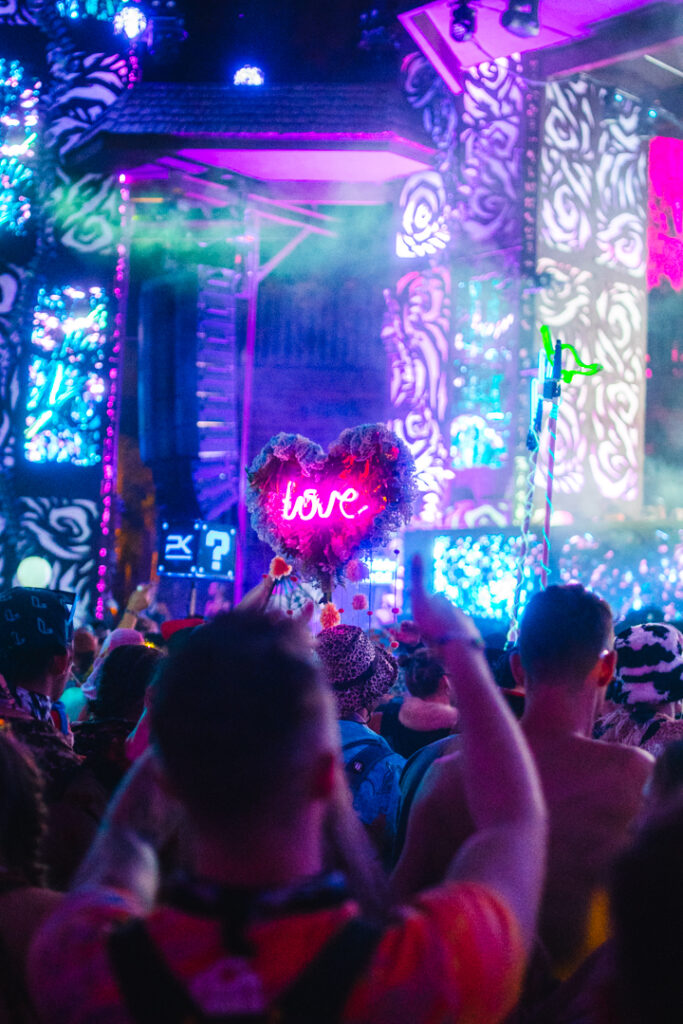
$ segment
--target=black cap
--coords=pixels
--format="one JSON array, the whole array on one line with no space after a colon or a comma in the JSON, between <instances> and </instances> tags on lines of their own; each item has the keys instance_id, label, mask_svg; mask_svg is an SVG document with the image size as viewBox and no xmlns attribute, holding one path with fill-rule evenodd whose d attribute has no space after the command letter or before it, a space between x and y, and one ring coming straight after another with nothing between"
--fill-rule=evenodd
<instances>
[{"instance_id":1,"label":"black cap","mask_svg":"<svg viewBox=\"0 0 683 1024\"><path fill-rule=\"evenodd\" d=\"M73 629L73 616L75 608L75 594L36 588L15 587L0 595L0 651L6 654L27 644L32 648L56 645L65 649L71 644Z\"/></svg>"}]
</instances>

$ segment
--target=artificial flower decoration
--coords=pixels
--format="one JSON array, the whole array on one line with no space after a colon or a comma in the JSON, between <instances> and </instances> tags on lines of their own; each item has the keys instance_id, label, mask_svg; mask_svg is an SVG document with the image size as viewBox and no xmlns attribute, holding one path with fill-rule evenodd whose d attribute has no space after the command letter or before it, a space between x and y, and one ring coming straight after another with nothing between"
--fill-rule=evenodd
<instances>
[{"instance_id":1,"label":"artificial flower decoration","mask_svg":"<svg viewBox=\"0 0 683 1024\"><path fill-rule=\"evenodd\" d=\"M369 578L370 573L368 567L361 561L357 559L352 559L347 565L345 571L345 575L348 580L352 582L360 582Z\"/></svg>"},{"instance_id":2,"label":"artificial flower decoration","mask_svg":"<svg viewBox=\"0 0 683 1024\"><path fill-rule=\"evenodd\" d=\"M327 629L332 628L340 624L341 620L340 612L339 611L333 602L327 602L322 609L320 619L321 629Z\"/></svg>"},{"instance_id":3,"label":"artificial flower decoration","mask_svg":"<svg viewBox=\"0 0 683 1024\"><path fill-rule=\"evenodd\" d=\"M283 557L277 556L272 559L269 569L269 576L277 582L290 575L292 571L292 567Z\"/></svg>"}]
</instances>

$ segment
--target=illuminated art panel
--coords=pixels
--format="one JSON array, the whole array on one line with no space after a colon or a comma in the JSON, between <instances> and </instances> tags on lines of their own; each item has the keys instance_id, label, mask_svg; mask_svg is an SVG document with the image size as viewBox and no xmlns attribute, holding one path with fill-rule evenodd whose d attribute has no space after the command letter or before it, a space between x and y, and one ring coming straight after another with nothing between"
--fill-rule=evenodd
<instances>
[{"instance_id":1,"label":"illuminated art panel","mask_svg":"<svg viewBox=\"0 0 683 1024\"><path fill-rule=\"evenodd\" d=\"M24 436L25 457L33 463L65 463L85 467L100 463L102 456L104 401L108 388L106 363L108 308L105 292L100 287L81 288L69 287L51 290L41 289L34 309Z\"/></svg>"},{"instance_id":2,"label":"illuminated art panel","mask_svg":"<svg viewBox=\"0 0 683 1024\"><path fill-rule=\"evenodd\" d=\"M512 448L510 437L511 421L510 391L512 359L512 343L515 339L516 317L511 303L503 290L501 280L487 278L464 281L459 285L454 341L452 386L453 392L450 426L450 448L451 464L454 470L467 470L479 468L500 469L509 464Z\"/></svg>"},{"instance_id":3,"label":"illuminated art panel","mask_svg":"<svg viewBox=\"0 0 683 1024\"><path fill-rule=\"evenodd\" d=\"M37 136L38 115L37 108L41 83L37 81L27 81L24 70L19 62L0 59L0 228L5 228L16 234L24 233L26 223L31 215L31 194L34 177L33 165Z\"/></svg>"},{"instance_id":4,"label":"illuminated art panel","mask_svg":"<svg viewBox=\"0 0 683 1024\"><path fill-rule=\"evenodd\" d=\"M470 614L505 621L509 620L512 611L517 578L518 564L522 541L518 536L503 533L493 534L487 532L479 534L455 534L437 535L433 542L433 588ZM533 564L540 565L540 542L533 543L527 555L519 606L524 606L531 595L538 587L538 579L529 567Z\"/></svg>"}]
</instances>

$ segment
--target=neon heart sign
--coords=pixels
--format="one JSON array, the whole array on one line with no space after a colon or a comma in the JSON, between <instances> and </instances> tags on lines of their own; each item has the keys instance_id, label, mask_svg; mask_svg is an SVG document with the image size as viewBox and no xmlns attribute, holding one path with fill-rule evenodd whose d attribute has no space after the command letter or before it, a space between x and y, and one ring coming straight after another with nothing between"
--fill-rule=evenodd
<instances>
[{"instance_id":1,"label":"neon heart sign","mask_svg":"<svg viewBox=\"0 0 683 1024\"><path fill-rule=\"evenodd\" d=\"M335 512L335 502L338 502L338 515L348 520L353 520L369 510L368 502L358 507L359 501L365 500L355 488L349 487L342 492L334 488L322 498L325 488L305 488L300 495L295 496L296 483L290 480L287 484L283 501L282 517L287 521L298 520L302 521L321 520L329 520Z\"/></svg>"},{"instance_id":2,"label":"neon heart sign","mask_svg":"<svg viewBox=\"0 0 683 1024\"><path fill-rule=\"evenodd\" d=\"M380 423L346 430L326 454L319 445L299 435L278 434L266 445L249 470L250 487L248 501L255 530L276 552L295 564L302 578L316 579L325 591L329 591L332 581L340 577L345 564L363 550L386 543L391 533L410 519L416 494L412 457L404 444Z\"/></svg>"}]
</instances>

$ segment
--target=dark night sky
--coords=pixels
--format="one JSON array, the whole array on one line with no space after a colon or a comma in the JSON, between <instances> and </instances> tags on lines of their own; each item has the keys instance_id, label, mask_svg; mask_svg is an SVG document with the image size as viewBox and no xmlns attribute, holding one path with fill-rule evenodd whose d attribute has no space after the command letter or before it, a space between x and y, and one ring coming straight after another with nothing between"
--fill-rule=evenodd
<instances>
[{"instance_id":1,"label":"dark night sky","mask_svg":"<svg viewBox=\"0 0 683 1024\"><path fill-rule=\"evenodd\" d=\"M359 22L360 14L373 6L395 11L399 4L388 0L383 5L365 0L222 0L178 0L178 10L184 14L189 38L184 42L180 62L165 73L170 77L199 81L229 82L233 69L248 61L263 67L269 84L314 81L349 81L380 77L389 78L396 74L397 61L371 57L357 48L361 33ZM393 17L396 34L406 48L411 48L407 37Z\"/></svg>"}]
</instances>

